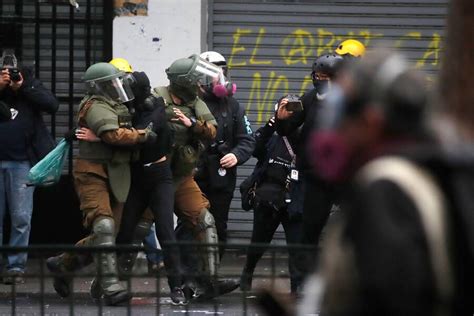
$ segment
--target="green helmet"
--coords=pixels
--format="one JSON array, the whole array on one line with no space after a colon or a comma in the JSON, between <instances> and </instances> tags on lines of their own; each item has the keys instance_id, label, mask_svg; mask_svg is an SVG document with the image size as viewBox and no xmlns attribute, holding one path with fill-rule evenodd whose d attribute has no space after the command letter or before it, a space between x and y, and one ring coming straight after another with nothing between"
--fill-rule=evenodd
<instances>
[{"instance_id":1,"label":"green helmet","mask_svg":"<svg viewBox=\"0 0 474 316\"><path fill-rule=\"evenodd\" d=\"M87 92L91 94L100 95L118 102L126 102L132 100L134 97L127 80L124 80L125 73L119 70L113 65L108 63L101 62L91 65L85 72L83 79L85 81Z\"/></svg>"},{"instance_id":2,"label":"green helmet","mask_svg":"<svg viewBox=\"0 0 474 316\"><path fill-rule=\"evenodd\" d=\"M173 62L165 71L170 82L182 86L193 85L197 85L200 75L194 72L199 60L199 56L195 54L187 58L181 58Z\"/></svg>"},{"instance_id":3,"label":"green helmet","mask_svg":"<svg viewBox=\"0 0 474 316\"><path fill-rule=\"evenodd\" d=\"M222 69L219 67L201 58L196 53L187 58L182 58L174 61L166 71L167 76L170 81L170 88L172 93L182 99L183 101L188 102L196 98L199 85L205 84L209 82L217 81L222 75Z\"/></svg>"},{"instance_id":4,"label":"green helmet","mask_svg":"<svg viewBox=\"0 0 474 316\"><path fill-rule=\"evenodd\" d=\"M99 62L90 66L86 71L84 75L83 79L86 83L93 81L97 82L111 79L123 76L123 73L114 66L108 63L103 62Z\"/></svg>"}]
</instances>

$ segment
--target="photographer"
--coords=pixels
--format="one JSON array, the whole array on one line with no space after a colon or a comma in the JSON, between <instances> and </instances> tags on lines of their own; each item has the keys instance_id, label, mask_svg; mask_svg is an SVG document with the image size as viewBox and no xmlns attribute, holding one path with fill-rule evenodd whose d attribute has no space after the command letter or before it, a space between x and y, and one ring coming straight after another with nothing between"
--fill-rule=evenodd
<instances>
[{"instance_id":1,"label":"photographer","mask_svg":"<svg viewBox=\"0 0 474 316\"><path fill-rule=\"evenodd\" d=\"M275 120L272 116L266 125L257 130L255 134L256 142L256 147L253 154L258 160L254 173L251 177L255 177L256 184L255 199L253 203L254 213L253 229L251 243L270 243L276 230L281 223L284 229L287 244L296 244L300 242L302 227L302 204L296 198L295 190L302 189L296 164L297 157L294 150L299 134L299 129L287 136L280 136L275 133ZM247 258L241 277L240 288L244 291L251 290L253 272L265 249L248 247ZM296 294L301 278L296 265L296 252L289 250L289 267L291 287L291 292ZM288 95L285 100L292 99Z\"/></svg>"},{"instance_id":2,"label":"photographer","mask_svg":"<svg viewBox=\"0 0 474 316\"><path fill-rule=\"evenodd\" d=\"M11 114L10 119L0 123L0 245L3 245L3 222L7 209L7 203L12 225L10 239L10 246L28 246L33 205L33 195L34 187L26 185L28 172L31 166L41 159L53 148L55 144L42 118L42 111L52 114L57 111L59 105L54 95L43 86L40 81L34 78L31 70L25 68L19 69L16 57L12 52L4 51L0 60L0 102L6 106ZM23 277L27 259L27 253L18 253L8 255L7 271L2 281L7 284L14 282L20 283L24 282Z\"/></svg>"},{"instance_id":3,"label":"photographer","mask_svg":"<svg viewBox=\"0 0 474 316\"><path fill-rule=\"evenodd\" d=\"M232 95L236 89L236 85L229 81L226 59L219 53L212 51L201 53L202 58L222 68L224 82L210 82L201 86L203 96L202 98L217 121L218 125L216 139L203 154L200 160L195 178L201 190L205 193L211 204L210 212L214 215L219 242L227 242L227 224L230 204L233 197L236 181L237 166L246 162L250 157L255 145L253 134L244 109ZM225 250L222 246L219 250L221 258Z\"/></svg>"}]
</instances>

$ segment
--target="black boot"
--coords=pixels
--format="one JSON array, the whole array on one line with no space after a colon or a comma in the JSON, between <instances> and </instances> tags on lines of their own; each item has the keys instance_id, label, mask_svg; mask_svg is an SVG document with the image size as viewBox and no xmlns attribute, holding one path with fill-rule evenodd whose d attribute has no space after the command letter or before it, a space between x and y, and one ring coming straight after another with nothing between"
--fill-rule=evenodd
<instances>
[{"instance_id":1,"label":"black boot","mask_svg":"<svg viewBox=\"0 0 474 316\"><path fill-rule=\"evenodd\" d=\"M240 282L240 290L246 292L250 291L252 288L253 273L253 269L249 269L246 267L245 267L241 275Z\"/></svg>"},{"instance_id":2,"label":"black boot","mask_svg":"<svg viewBox=\"0 0 474 316\"><path fill-rule=\"evenodd\" d=\"M48 269L53 275L53 286L57 294L62 297L65 298L70 296L72 289L72 277L66 275L68 272L64 266L61 255L56 256L48 258L46 261L46 265Z\"/></svg>"}]
</instances>

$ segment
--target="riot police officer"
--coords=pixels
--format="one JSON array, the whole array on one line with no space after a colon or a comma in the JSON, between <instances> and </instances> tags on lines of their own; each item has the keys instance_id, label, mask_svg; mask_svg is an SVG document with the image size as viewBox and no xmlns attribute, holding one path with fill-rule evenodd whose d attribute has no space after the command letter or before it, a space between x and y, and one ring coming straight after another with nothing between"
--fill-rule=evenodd
<instances>
[{"instance_id":1,"label":"riot police officer","mask_svg":"<svg viewBox=\"0 0 474 316\"><path fill-rule=\"evenodd\" d=\"M170 85L153 88L154 94L163 98L169 126L174 135L174 142L170 156L175 192L175 213L184 227L191 231L194 239L199 242L210 244L218 243L215 223L213 215L209 211L210 203L202 192L194 179L194 172L199 156L205 148L203 142L211 142L215 139L217 122L207 106L198 96L198 87L200 83L212 80L221 74L221 70L213 64L206 62L197 55L193 55L188 58L182 58L175 61L166 70ZM194 285L185 287L186 293L190 295L190 290L194 291L193 295L212 296L212 294L222 294L237 288L238 284L229 281L215 282L219 264L218 247L209 246L205 248L199 248L197 261L193 265L198 266L202 277L199 281L204 287L201 293Z\"/></svg>"},{"instance_id":2,"label":"riot police officer","mask_svg":"<svg viewBox=\"0 0 474 316\"><path fill-rule=\"evenodd\" d=\"M237 166L243 164L250 158L255 146L255 142L250 124L244 109L233 96L237 86L229 81L229 77L226 60L222 55L214 51L201 53L200 57L222 68L224 77L224 82L216 81L201 85L202 98L216 119L218 124L216 138L203 154L200 159L198 171L195 178L201 190L205 193L211 204L210 212L214 215L219 242L227 242L227 224L230 204L235 190ZM221 259L225 248L220 247Z\"/></svg>"},{"instance_id":3,"label":"riot police officer","mask_svg":"<svg viewBox=\"0 0 474 316\"><path fill-rule=\"evenodd\" d=\"M89 238L81 240L80 245L113 246L115 242L115 227L116 223L113 209L120 203L125 202L130 186L130 171L129 164L134 153L132 147L123 145L132 145L156 140L156 134L149 128L138 130L133 128L130 114L127 107L123 103L134 98L127 81L123 79L125 74L109 63L98 63L89 67L84 76L87 92L79 107L78 120L78 127L87 127L100 137L101 142L93 142L79 141L79 153L74 163L74 178L75 186L80 202L80 207L84 214L84 227L91 228L92 232ZM116 256L114 252L106 252L94 257L98 269L101 273L97 286L107 305L116 305L127 301L132 297L120 283L117 276ZM49 267L53 267L55 273L68 271L68 263L64 261L67 256L57 256ZM70 289L57 293L69 294Z\"/></svg>"}]
</instances>

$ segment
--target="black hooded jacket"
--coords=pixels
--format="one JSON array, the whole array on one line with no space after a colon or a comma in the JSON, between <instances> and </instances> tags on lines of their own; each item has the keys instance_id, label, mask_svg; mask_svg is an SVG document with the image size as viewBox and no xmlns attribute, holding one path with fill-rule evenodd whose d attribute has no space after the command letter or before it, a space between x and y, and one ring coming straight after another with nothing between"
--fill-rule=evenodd
<instances>
[{"instance_id":1,"label":"black hooded jacket","mask_svg":"<svg viewBox=\"0 0 474 316\"><path fill-rule=\"evenodd\" d=\"M59 104L54 95L47 89L42 84L39 80L33 77L32 69L24 68L20 70L24 80L22 85L16 93L8 87L0 91L0 100L13 109L13 114L11 120L0 122L0 160L6 160L21 161L28 160L32 163L35 163L46 155L54 146L54 141L46 127L42 117L43 112L53 114L58 110Z\"/></svg>"},{"instance_id":2,"label":"black hooded jacket","mask_svg":"<svg viewBox=\"0 0 474 316\"><path fill-rule=\"evenodd\" d=\"M255 147L255 141L250 124L245 113L245 109L233 97L217 98L212 94L206 93L202 98L217 121L218 125L216 138L213 144L208 144L208 148L201 157L199 165L199 170L196 177L201 187L206 181L209 172L217 172L218 166L211 167L208 163L210 155L217 155L221 157L228 153L233 153L236 157L239 165L243 164L250 158ZM232 179L228 183L226 190L233 191L235 187L236 171L236 166L228 170ZM208 170L212 168L217 170Z\"/></svg>"}]
</instances>

